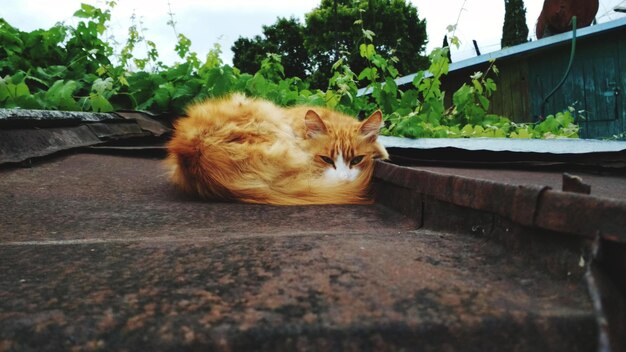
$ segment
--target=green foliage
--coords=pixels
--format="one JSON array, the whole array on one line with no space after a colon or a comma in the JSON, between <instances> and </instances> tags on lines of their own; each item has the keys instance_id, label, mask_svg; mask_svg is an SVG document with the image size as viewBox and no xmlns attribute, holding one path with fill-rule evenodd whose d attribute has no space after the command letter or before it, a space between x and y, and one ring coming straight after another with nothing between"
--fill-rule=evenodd
<instances>
[{"instance_id":1,"label":"green foliage","mask_svg":"<svg viewBox=\"0 0 626 352\"><path fill-rule=\"evenodd\" d=\"M404 73L411 73L427 67L427 59L423 54L426 42L425 21L419 19L417 9L409 2L405 0L323 0L319 6L306 15L306 21L304 25L294 18L289 19L279 18L273 26L263 26L263 35L252 38L239 38L232 48L234 55L233 63L244 72L256 72L266 53L275 53L283 56L283 63L287 77L298 77L310 83L312 87L324 89L328 87L329 80L333 77L332 66L342 57L355 72L360 72L369 64L359 53L359 45L366 41L375 45L376 50L386 57L396 56L400 59L395 68ZM373 32L377 33L376 42L372 42ZM369 30L362 30L364 25Z\"/></svg>"},{"instance_id":2,"label":"green foliage","mask_svg":"<svg viewBox=\"0 0 626 352\"><path fill-rule=\"evenodd\" d=\"M311 83L317 87L324 87L328 77L332 77L332 64L343 56L354 72L360 72L369 65L367 59L360 55L359 46L366 42L374 45L377 52L386 57L397 57L396 69L405 75L426 68L429 62L423 55L427 39L425 20L420 20L417 10L410 2L403 0L322 0L319 6L306 15L306 34L305 43L312 60L312 72ZM375 32L376 38L375 42L372 40Z\"/></svg>"},{"instance_id":3,"label":"green foliage","mask_svg":"<svg viewBox=\"0 0 626 352\"><path fill-rule=\"evenodd\" d=\"M486 72L477 72L470 77L470 82L462 85L452 96L452 106L445 107L445 92L441 91L441 77L448 73L447 49L435 49L431 55L431 65L427 73L418 73L413 82L415 89L399 92L399 104L386 113L388 123L383 132L383 134L414 138L462 138L466 137L515 138L577 138L579 129L570 111L550 115L542 122L535 124L527 124L515 123L504 117L488 113L490 104L489 99L497 88L493 79L489 77L491 73L497 74L497 69L493 62Z\"/></svg>"},{"instance_id":4,"label":"green foliage","mask_svg":"<svg viewBox=\"0 0 626 352\"><path fill-rule=\"evenodd\" d=\"M526 22L526 11L523 0L505 0L505 15L503 27L503 32L501 41L501 45L503 48L527 42L528 40L528 33L529 31Z\"/></svg>"},{"instance_id":5,"label":"green foliage","mask_svg":"<svg viewBox=\"0 0 626 352\"><path fill-rule=\"evenodd\" d=\"M299 104L326 106L352 115L369 114L378 109L383 111L385 118L384 134L408 137L492 137L539 138L577 137L578 129L570 112L557 113L536 124L517 124L506 118L489 113L490 97L497 88L492 76L498 73L493 63L485 72L477 72L451 96L452 105L446 106L446 94L441 87L441 78L449 72L448 49L436 49L431 53L428 70L416 73L411 90L400 90L393 79L398 78L400 60L380 51L375 44L376 33L365 27L365 20L356 20L352 25L361 38L355 47L339 51L338 57L329 68L331 75L326 90L312 89L310 84L297 77L290 77L279 54L265 54L256 73L243 73L235 67L224 65L220 58L221 49L217 44L202 61L191 49L191 42L186 36L176 33L178 40L174 48L183 62L168 66L159 61L156 46L144 38L141 23L130 27L128 40L117 56L117 61L108 59L113 56L113 47L102 38L114 2L108 2L105 11L84 4L74 15L82 20L74 27L58 24L47 30L20 32L0 18L0 36L6 44L0 47L0 107L90 111L141 110L159 113L182 114L189 103L206 98L223 96L236 91L252 96L265 98L284 106ZM354 51L364 63L357 71L351 62ZM145 43L145 58L137 58L135 53L140 43ZM370 95L359 94L359 87L365 86ZM174 27L173 13L168 24Z\"/></svg>"},{"instance_id":6,"label":"green foliage","mask_svg":"<svg viewBox=\"0 0 626 352\"><path fill-rule=\"evenodd\" d=\"M257 36L251 39L240 37L234 44L232 48L234 55L232 63L242 71L250 73L258 71L262 61L268 53L276 54L282 56L282 63L286 76L305 78L310 65L310 60L309 55L304 45L305 37L305 29L297 18L278 18L275 24L268 26L263 26L263 37Z\"/></svg>"}]
</instances>

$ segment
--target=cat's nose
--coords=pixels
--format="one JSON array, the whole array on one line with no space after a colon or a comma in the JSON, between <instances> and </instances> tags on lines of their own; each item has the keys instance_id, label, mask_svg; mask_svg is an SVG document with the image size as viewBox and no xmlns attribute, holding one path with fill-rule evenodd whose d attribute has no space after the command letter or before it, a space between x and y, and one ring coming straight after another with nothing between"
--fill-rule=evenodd
<instances>
[{"instance_id":1,"label":"cat's nose","mask_svg":"<svg viewBox=\"0 0 626 352\"><path fill-rule=\"evenodd\" d=\"M346 180L349 179L349 176L347 172L341 172L340 171L339 176L342 180Z\"/></svg>"}]
</instances>

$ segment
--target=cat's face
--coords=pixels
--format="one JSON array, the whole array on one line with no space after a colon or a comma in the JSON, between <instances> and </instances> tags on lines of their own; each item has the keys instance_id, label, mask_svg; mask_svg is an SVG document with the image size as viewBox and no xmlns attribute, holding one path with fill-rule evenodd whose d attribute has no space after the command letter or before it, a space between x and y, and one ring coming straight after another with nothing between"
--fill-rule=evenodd
<instances>
[{"instance_id":1,"label":"cat's face","mask_svg":"<svg viewBox=\"0 0 626 352\"><path fill-rule=\"evenodd\" d=\"M306 136L310 142L310 150L313 155L313 162L320 170L324 178L330 181L354 181L365 171L371 171L375 159L381 158L386 159L388 155L385 149L376 140L383 122L380 111L376 112L363 122L359 122L354 119L335 113L329 113L322 119L316 112L309 110L305 117Z\"/></svg>"}]
</instances>

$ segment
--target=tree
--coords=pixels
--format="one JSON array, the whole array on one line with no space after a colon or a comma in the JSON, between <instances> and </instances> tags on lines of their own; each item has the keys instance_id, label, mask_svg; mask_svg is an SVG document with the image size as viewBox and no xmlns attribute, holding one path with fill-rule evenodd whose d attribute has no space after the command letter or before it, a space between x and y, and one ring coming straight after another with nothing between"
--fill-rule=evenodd
<instances>
[{"instance_id":1,"label":"tree","mask_svg":"<svg viewBox=\"0 0 626 352\"><path fill-rule=\"evenodd\" d=\"M346 55L348 63L353 71L357 73L366 67L368 63L359 55L359 46L365 39L362 27L375 33L373 43L376 47L377 52L387 57L396 56L399 60L397 68L401 74L408 74L427 67L427 58L423 55L427 41L425 21L419 19L417 9L405 0L322 0L321 4L311 12L306 15L306 29L305 36L306 46L315 64L315 71L310 80L313 86L324 87L331 75L331 67L342 55ZM362 26L354 24L362 21Z\"/></svg>"},{"instance_id":2,"label":"tree","mask_svg":"<svg viewBox=\"0 0 626 352\"><path fill-rule=\"evenodd\" d=\"M252 73L256 72L259 70L261 63L267 52L270 52L263 38L257 35L252 39L240 37L236 40L231 48L234 54L233 59L233 65L243 72Z\"/></svg>"},{"instance_id":3,"label":"tree","mask_svg":"<svg viewBox=\"0 0 626 352\"><path fill-rule=\"evenodd\" d=\"M528 34L529 31L526 22L526 11L523 0L505 0L505 17L503 27L503 32L501 41L501 45L503 48L527 42Z\"/></svg>"},{"instance_id":4,"label":"tree","mask_svg":"<svg viewBox=\"0 0 626 352\"><path fill-rule=\"evenodd\" d=\"M258 71L262 60L270 53L279 54L282 58L281 62L284 68L286 77L296 77L305 78L310 64L310 59L304 44L304 28L297 18L278 18L276 23L270 26L263 26L263 37L257 35L252 39L240 37L234 44L232 48L234 53L233 62L234 66L245 72L252 73Z\"/></svg>"},{"instance_id":5,"label":"tree","mask_svg":"<svg viewBox=\"0 0 626 352\"><path fill-rule=\"evenodd\" d=\"M234 55L233 64L245 72L256 72L267 51L281 55L286 76L297 76L308 82L315 88L326 88L331 75L331 67L339 58L344 57L354 72L359 73L368 63L359 55L359 45L365 41L363 29L376 33L373 42L378 53L388 57L396 56L399 60L396 66L401 74L408 74L427 67L428 61L424 54L427 41L425 21L419 19L417 9L405 0L322 0L321 4L305 16L305 26L301 25L296 19L279 19L274 25L263 27L264 38L258 37L251 39L239 38L232 48Z\"/></svg>"}]
</instances>

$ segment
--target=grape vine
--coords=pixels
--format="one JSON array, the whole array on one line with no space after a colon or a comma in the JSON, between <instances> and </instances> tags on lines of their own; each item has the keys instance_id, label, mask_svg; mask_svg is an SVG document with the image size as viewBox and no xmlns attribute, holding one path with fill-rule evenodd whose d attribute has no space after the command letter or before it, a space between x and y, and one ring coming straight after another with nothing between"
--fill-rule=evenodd
<instances>
[{"instance_id":1,"label":"grape vine","mask_svg":"<svg viewBox=\"0 0 626 352\"><path fill-rule=\"evenodd\" d=\"M0 18L0 37L3 43L0 49L0 108L13 108L108 112L119 110L136 110L170 114L183 114L185 106L194 101L239 92L271 100L282 106L301 104L325 106L354 115L366 115L377 109L382 110L385 117L383 134L414 138L427 137L481 137L548 138L578 137L578 128L570 111L558 112L535 124L511 122L508 118L489 113L490 97L497 88L492 76L499 72L493 63L486 72L477 72L452 95L452 106L445 106L445 93L441 88L441 78L448 73L447 48L434 50L430 55L431 64L428 70L417 74L410 89L400 89L394 81L398 76L395 58L386 58L377 53L374 44L376 34L362 27L364 41L359 46L360 54L369 64L362 72L354 73L342 58L333 65L334 74L326 90L311 89L307 83L298 78L286 77L278 55L268 54L257 73L246 73L223 63L220 57L221 49L217 44L203 59L190 49L191 40L177 32L178 41L174 49L181 59L179 63L167 65L160 61L156 45L145 38L141 23L131 25L127 41L118 53L114 55L114 45L104 36L115 2L107 1L104 10L84 3L73 15L80 20L74 27L60 23L49 29L23 32ZM136 57L140 42L146 50L144 56ZM366 87L367 94L359 94L359 87ZM172 17L167 23L174 26Z\"/></svg>"}]
</instances>

